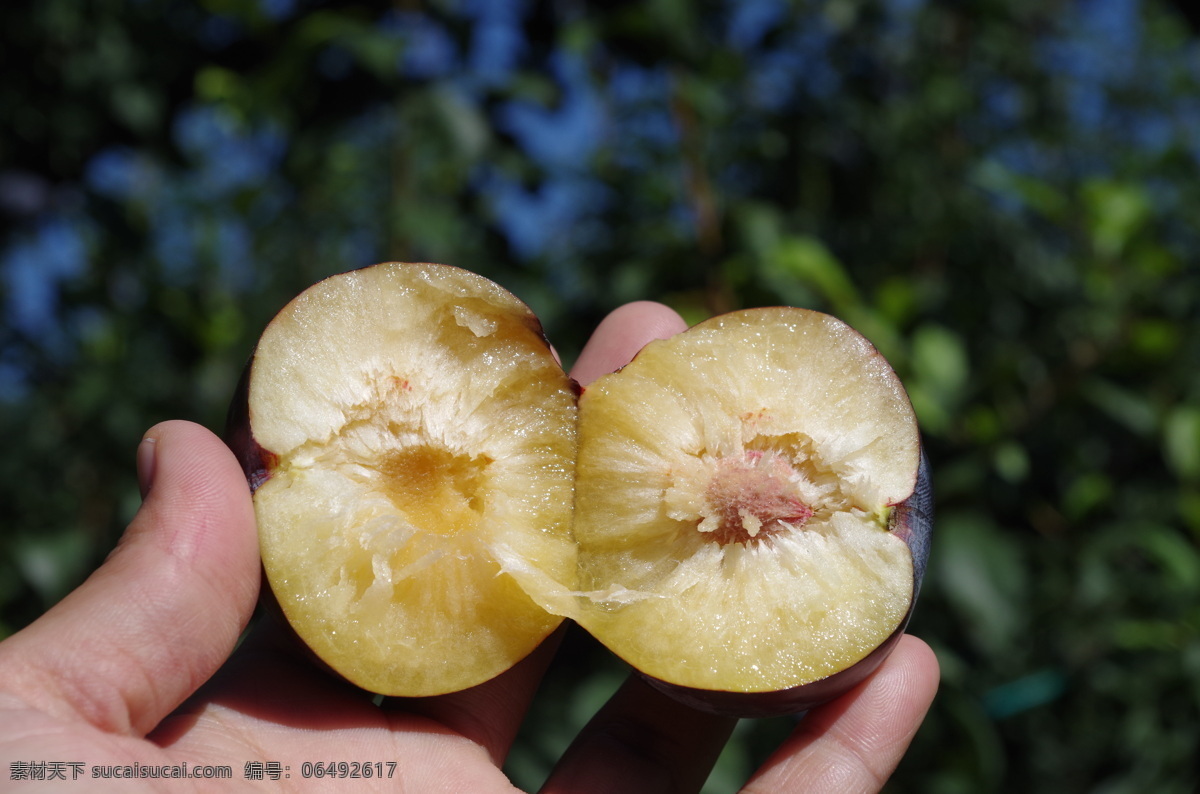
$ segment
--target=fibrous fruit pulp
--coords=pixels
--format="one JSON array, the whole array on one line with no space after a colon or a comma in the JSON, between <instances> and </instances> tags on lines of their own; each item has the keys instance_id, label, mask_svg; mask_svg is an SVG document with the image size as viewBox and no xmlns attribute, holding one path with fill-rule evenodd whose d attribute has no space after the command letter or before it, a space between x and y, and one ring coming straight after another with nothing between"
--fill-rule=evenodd
<instances>
[{"instance_id":1,"label":"fibrous fruit pulp","mask_svg":"<svg viewBox=\"0 0 1200 794\"><path fill-rule=\"evenodd\" d=\"M793 308L745 310L711 319L671 339L650 343L625 369L591 383L582 396L574 530L579 558L577 622L642 673L671 687L721 693L770 694L767 698L716 698L738 712L789 710L827 694L801 688L850 670L897 636L907 620L924 563L927 503L913 514L922 452L910 403L888 363L864 338L830 315ZM693 701L704 701L699 692L682 693Z\"/></svg>"},{"instance_id":2,"label":"fibrous fruit pulp","mask_svg":"<svg viewBox=\"0 0 1200 794\"><path fill-rule=\"evenodd\" d=\"M459 690L490 679L522 658L562 621L536 605L497 560L501 554L570 581L575 555L570 539L575 450L576 390L555 359L532 312L506 291L476 274L440 265L388 264L346 273L316 284L286 307L264 331L249 367L244 398L235 402L230 444L239 452L253 488L263 564L271 591L293 629L317 656L353 683L379 693L418 696Z\"/></svg>"},{"instance_id":3,"label":"fibrous fruit pulp","mask_svg":"<svg viewBox=\"0 0 1200 794\"><path fill-rule=\"evenodd\" d=\"M826 314L795 308L751 309L714 318L670 339L650 343L628 366L579 390L562 371L531 312L507 291L478 276L447 266L390 263L332 277L312 287L287 306L264 331L231 414L230 439L253 487L263 561L270 588L291 626L317 656L352 682L378 693L414 696L452 692L488 680L524 658L565 617L572 618L663 690L693 705L724 713L759 715L801 710L845 691L874 670L904 631L925 566L931 524L928 479L914 413L898 379L881 355L858 332Z\"/></svg>"}]
</instances>

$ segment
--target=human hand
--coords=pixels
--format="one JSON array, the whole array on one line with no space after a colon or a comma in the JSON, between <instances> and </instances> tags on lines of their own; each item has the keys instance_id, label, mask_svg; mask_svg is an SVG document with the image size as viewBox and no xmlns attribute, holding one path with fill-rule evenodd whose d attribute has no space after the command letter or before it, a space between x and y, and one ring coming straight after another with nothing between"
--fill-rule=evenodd
<instances>
[{"instance_id":1,"label":"human hand","mask_svg":"<svg viewBox=\"0 0 1200 794\"><path fill-rule=\"evenodd\" d=\"M354 780L354 789L466 792L516 791L500 769L538 684L555 651L554 637L506 674L465 692L424 699L377 699L319 670L295 653L283 629L270 620L262 620L239 647L238 640L257 602L260 572L252 505L239 464L221 441L198 425L171 421L151 428L137 453L144 503L114 552L86 582L32 625L0 644L0 759L7 761L9 781L38 762L55 764L69 781L77 771L89 778L88 790L133 790L135 780L90 780L96 769L114 767L232 767L232 779L224 782L138 780L152 789L252 787L263 772L262 788L349 790L348 780L303 778L304 761L370 763L374 778ZM937 660L924 643L907 636L875 674L844 697L812 711L743 789L749 792L873 791L880 788L906 749L936 692ZM694 713L631 677L573 741L542 790L548 793L698 791L734 725L732 720ZM582 384L624 364L647 341L683 330L681 318L658 304L637 303L618 309L598 327L571 374Z\"/></svg>"}]
</instances>

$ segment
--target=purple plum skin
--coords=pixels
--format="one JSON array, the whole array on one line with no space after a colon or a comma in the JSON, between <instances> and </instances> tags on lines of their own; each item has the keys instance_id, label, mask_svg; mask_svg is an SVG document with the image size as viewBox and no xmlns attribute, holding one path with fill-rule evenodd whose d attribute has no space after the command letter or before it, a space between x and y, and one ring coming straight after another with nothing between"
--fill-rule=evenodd
<instances>
[{"instance_id":1,"label":"purple plum skin","mask_svg":"<svg viewBox=\"0 0 1200 794\"><path fill-rule=\"evenodd\" d=\"M234 392L227 416L224 440L239 461L252 493L269 478L278 461L278 457L261 446L254 437L249 414L248 389L252 360L245 367Z\"/></svg>"}]
</instances>

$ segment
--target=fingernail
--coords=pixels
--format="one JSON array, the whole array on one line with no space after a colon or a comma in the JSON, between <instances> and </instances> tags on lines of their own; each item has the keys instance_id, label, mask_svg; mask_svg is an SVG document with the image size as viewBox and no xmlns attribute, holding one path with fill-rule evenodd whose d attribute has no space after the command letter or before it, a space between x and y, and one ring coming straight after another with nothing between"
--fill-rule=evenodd
<instances>
[{"instance_id":1,"label":"fingernail","mask_svg":"<svg viewBox=\"0 0 1200 794\"><path fill-rule=\"evenodd\" d=\"M138 446L136 460L139 487L142 498L145 499L152 487L156 469L157 439L153 437L145 437Z\"/></svg>"}]
</instances>

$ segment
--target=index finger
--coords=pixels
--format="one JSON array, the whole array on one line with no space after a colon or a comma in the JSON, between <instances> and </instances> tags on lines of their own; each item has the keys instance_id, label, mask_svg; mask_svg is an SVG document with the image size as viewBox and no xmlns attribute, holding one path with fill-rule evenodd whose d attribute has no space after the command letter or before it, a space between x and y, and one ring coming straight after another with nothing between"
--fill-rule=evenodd
<instances>
[{"instance_id":1,"label":"index finger","mask_svg":"<svg viewBox=\"0 0 1200 794\"><path fill-rule=\"evenodd\" d=\"M891 775L912 740L932 702L938 686L939 666L931 649L917 638L906 635L872 677L844 696L809 712L782 746L767 760L743 790L743 794L777 794L781 792L843 793L879 791Z\"/></svg>"},{"instance_id":2,"label":"index finger","mask_svg":"<svg viewBox=\"0 0 1200 794\"><path fill-rule=\"evenodd\" d=\"M144 503L114 552L89 579L41 618L0 646L0 682L32 707L66 719L80 719L108 732L141 736L149 731L216 670L229 654L250 616L258 594L259 572L250 492L236 460L219 438L198 425L173 420L148 430L140 451L143 480L153 480Z\"/></svg>"},{"instance_id":3,"label":"index finger","mask_svg":"<svg viewBox=\"0 0 1200 794\"><path fill-rule=\"evenodd\" d=\"M600 324L580 354L571 371L572 378L584 386L601 376L624 366L651 340L667 338L686 329L688 325L676 312L663 304L647 301L628 303L612 311Z\"/></svg>"}]
</instances>

